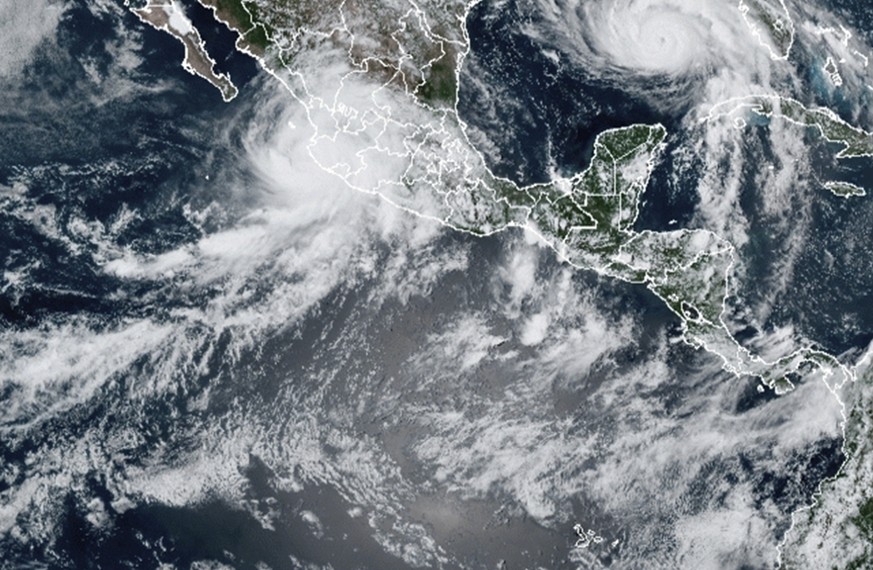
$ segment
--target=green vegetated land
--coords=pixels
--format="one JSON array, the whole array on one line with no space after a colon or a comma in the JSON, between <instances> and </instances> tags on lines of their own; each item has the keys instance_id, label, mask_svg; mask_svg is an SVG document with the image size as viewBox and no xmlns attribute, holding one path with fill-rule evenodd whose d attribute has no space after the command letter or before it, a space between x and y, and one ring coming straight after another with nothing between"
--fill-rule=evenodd
<instances>
[{"instance_id":1,"label":"green vegetated land","mask_svg":"<svg viewBox=\"0 0 873 570\"><path fill-rule=\"evenodd\" d=\"M452 164L443 168L437 147L423 152L421 164L432 163L440 176L416 178L423 192L435 192L439 212L420 212L440 219L452 227L482 236L515 225L537 230L561 256L580 268L588 268L626 281L645 284L681 318L689 343L707 347L731 361L730 369L759 375L771 386L793 366L793 361L766 371L741 350L720 319L727 285L725 275L734 259L732 246L708 231L696 230L662 232L634 231L633 224L655 160L667 132L661 125L633 125L603 132L596 138L592 160L586 170L571 178L524 188L494 177L486 168L471 163L469 176ZM372 77L379 87L404 92L429 108L425 127L441 133L446 122L458 121L452 111L457 91L456 70L466 39L457 19L445 16L454 9L465 10L464 2L437 4L437 0L423 0L415 12L405 4L367 0L298 0L268 3L251 0L199 0L215 8L246 41L268 50L263 65L292 68L301 55L322 48L347 54L351 63ZM747 100L758 113L768 114L782 106L786 118L842 136L852 135L852 153L863 147L857 130L844 131L844 124L823 112L802 113L803 107L779 98L763 97ZM264 31L248 37L255 27Z\"/></svg>"},{"instance_id":2,"label":"green vegetated land","mask_svg":"<svg viewBox=\"0 0 873 570\"><path fill-rule=\"evenodd\" d=\"M242 0L200 0L204 5L215 8L216 14L232 28L240 34L246 46L250 48L257 54L261 55L265 53L270 44L271 27L258 17L259 9L255 2Z\"/></svg>"}]
</instances>

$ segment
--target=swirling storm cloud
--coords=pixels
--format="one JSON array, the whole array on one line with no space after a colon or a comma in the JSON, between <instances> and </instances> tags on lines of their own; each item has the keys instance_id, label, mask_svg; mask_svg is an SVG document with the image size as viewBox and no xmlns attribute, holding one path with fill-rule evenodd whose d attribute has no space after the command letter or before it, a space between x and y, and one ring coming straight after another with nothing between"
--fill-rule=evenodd
<instances>
[{"instance_id":1,"label":"swirling storm cloud","mask_svg":"<svg viewBox=\"0 0 873 570\"><path fill-rule=\"evenodd\" d=\"M782 544L803 561L806 534L789 534L794 514L809 505L821 482L842 466L844 405L818 377L798 378L796 390L782 397L724 371L719 357L681 341L680 320L647 289L571 268L532 234L517 230L477 239L353 189L314 159L352 162L358 150L348 139L314 138L310 113L272 76L232 48L233 37L203 8L184 4L241 92L228 106L211 87L177 66L182 46L138 21L120 1L10 3L20 24L2 28L9 54L0 69L7 86L0 96L0 125L21 139L3 143L0 169L4 264L0 289L0 567L263 568L765 568L774 566ZM706 116L715 103L775 91L825 105L837 92L853 103L842 114L864 126L867 77L864 37L837 13L811 5L663 0L518 2L485 2L469 7L469 48L460 77L460 118L488 167L513 174L542 159L537 175L565 173L579 164L557 158L565 146L583 163L596 128L638 121L625 108L670 124L669 140L643 207L642 225L711 229L738 247L728 323L751 351L773 358L816 342L851 363L862 362L873 320L857 306L872 273L867 202L852 209L822 188L817 177L832 155L785 120L746 125ZM312 99L386 108L407 124L427 124L431 110L353 78L346 51L327 48L300 56ZM829 56L840 62L841 90L823 70ZM781 24L774 34L760 26L760 13Z\"/></svg>"}]
</instances>

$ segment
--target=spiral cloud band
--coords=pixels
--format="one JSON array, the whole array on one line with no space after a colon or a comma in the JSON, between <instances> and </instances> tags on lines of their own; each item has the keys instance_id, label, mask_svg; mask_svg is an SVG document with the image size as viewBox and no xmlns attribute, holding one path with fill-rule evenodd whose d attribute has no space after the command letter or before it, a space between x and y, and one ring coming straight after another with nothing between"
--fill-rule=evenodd
<instances>
[{"instance_id":1,"label":"spiral cloud band","mask_svg":"<svg viewBox=\"0 0 873 570\"><path fill-rule=\"evenodd\" d=\"M792 83L792 72L784 62L794 40L795 27L789 12L780 0L724 0L709 2L694 0L556 0L542 0L539 8L540 20L527 27L531 36L559 49L592 76L620 83L623 90L633 90L636 83L646 85L641 95L657 100L658 105L680 106L717 103L725 99L756 93ZM670 86L670 95L650 90L651 79L661 79Z\"/></svg>"},{"instance_id":2,"label":"spiral cloud band","mask_svg":"<svg viewBox=\"0 0 873 570\"><path fill-rule=\"evenodd\" d=\"M638 73L677 74L691 72L707 64L716 55L710 51L715 22L699 5L696 12L685 9L682 2L666 2L654 0L633 0L612 4L587 4L578 8L585 27L583 31L595 52L609 65Z\"/></svg>"}]
</instances>

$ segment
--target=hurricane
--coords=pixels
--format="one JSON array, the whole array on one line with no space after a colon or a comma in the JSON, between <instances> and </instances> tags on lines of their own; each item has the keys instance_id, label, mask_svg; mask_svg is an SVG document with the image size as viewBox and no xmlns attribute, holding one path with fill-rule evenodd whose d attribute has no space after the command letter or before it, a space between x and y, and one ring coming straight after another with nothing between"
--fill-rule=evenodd
<instances>
[{"instance_id":1,"label":"hurricane","mask_svg":"<svg viewBox=\"0 0 873 570\"><path fill-rule=\"evenodd\" d=\"M609 3L585 3L571 8L578 22L573 30L605 64L631 74L645 74L675 76L688 74L702 76L728 58L732 36L737 32L723 25L723 18L709 6L688 2L658 2L644 1Z\"/></svg>"},{"instance_id":2,"label":"hurricane","mask_svg":"<svg viewBox=\"0 0 873 570\"><path fill-rule=\"evenodd\" d=\"M824 2L648 0L277 2L71 0L9 3L0 8L0 78L0 230L0 568L459 569L501 568L624 569L864 568L873 558L869 537L870 441L873 244L871 76L867 65L873 44L867 6Z\"/></svg>"}]
</instances>

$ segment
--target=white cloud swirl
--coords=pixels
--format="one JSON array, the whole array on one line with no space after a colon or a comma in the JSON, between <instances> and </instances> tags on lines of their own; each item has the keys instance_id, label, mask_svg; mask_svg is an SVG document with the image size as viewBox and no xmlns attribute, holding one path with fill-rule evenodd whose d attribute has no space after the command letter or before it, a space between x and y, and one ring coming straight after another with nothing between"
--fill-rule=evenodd
<instances>
[{"instance_id":1,"label":"white cloud swirl","mask_svg":"<svg viewBox=\"0 0 873 570\"><path fill-rule=\"evenodd\" d=\"M717 103L729 98L776 90L796 82L794 71L785 61L775 59L770 55L777 49L760 39L765 35L759 23L744 16L737 3L729 0L706 2L694 0L541 0L524 31L533 41L557 50L571 65L594 78L610 82L627 92L635 92L658 108L687 110ZM768 9L786 14L781 4L769 2Z\"/></svg>"},{"instance_id":2,"label":"white cloud swirl","mask_svg":"<svg viewBox=\"0 0 873 570\"><path fill-rule=\"evenodd\" d=\"M640 73L673 74L692 72L705 66L717 56L712 41L715 29L721 25L714 19L708 6L700 3L691 11L687 2L648 0L627 0L616 3L593 3L579 6L576 11L583 19L586 36L592 48L612 66Z\"/></svg>"}]
</instances>

